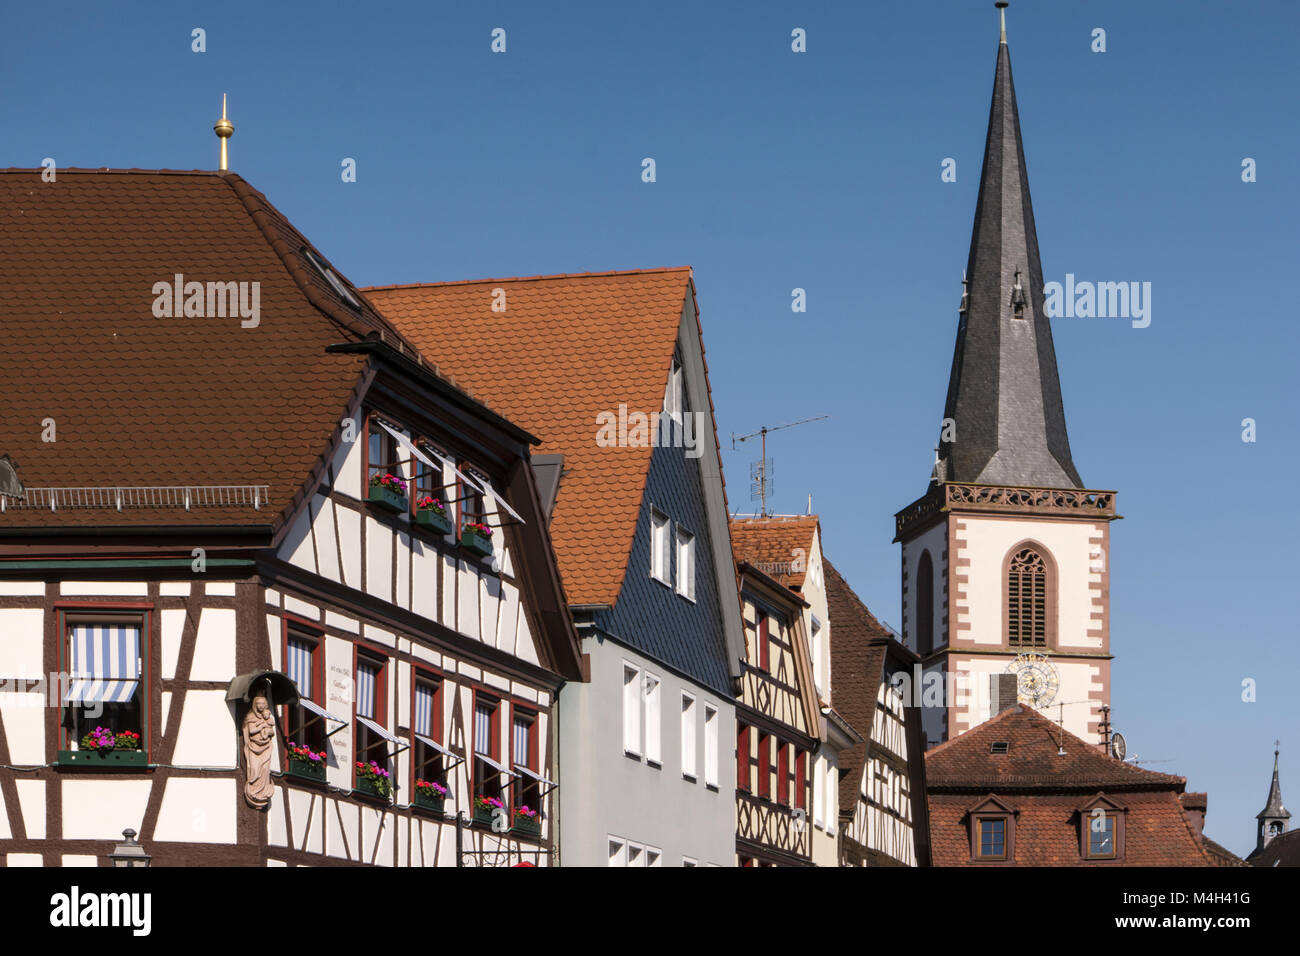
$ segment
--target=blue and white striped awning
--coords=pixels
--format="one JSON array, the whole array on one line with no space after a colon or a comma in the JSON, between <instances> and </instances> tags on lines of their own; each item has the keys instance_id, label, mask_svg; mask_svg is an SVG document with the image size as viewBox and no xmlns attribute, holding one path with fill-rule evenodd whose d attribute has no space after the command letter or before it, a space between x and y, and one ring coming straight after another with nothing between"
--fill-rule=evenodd
<instances>
[{"instance_id":1,"label":"blue and white striped awning","mask_svg":"<svg viewBox=\"0 0 1300 956\"><path fill-rule=\"evenodd\" d=\"M138 624L74 624L72 628L70 671L72 679L65 701L71 703L121 703L129 701L135 693L140 680L140 628Z\"/></svg>"},{"instance_id":2,"label":"blue and white striped awning","mask_svg":"<svg viewBox=\"0 0 1300 956\"><path fill-rule=\"evenodd\" d=\"M439 753L448 757L455 757L456 755L445 747L427 736L416 732L414 735L417 740Z\"/></svg>"},{"instance_id":3,"label":"blue and white striped awning","mask_svg":"<svg viewBox=\"0 0 1300 956\"><path fill-rule=\"evenodd\" d=\"M406 747L405 741L399 738L370 718L362 715L358 714L356 718L357 722L368 728L371 732L392 743Z\"/></svg>"}]
</instances>

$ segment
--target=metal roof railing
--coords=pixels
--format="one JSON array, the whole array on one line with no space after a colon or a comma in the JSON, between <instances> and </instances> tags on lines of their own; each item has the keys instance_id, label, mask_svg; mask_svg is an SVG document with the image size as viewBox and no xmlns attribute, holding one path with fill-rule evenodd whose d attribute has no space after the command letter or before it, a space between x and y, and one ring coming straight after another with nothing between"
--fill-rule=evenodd
<instances>
[{"instance_id":1,"label":"metal roof railing","mask_svg":"<svg viewBox=\"0 0 1300 956\"><path fill-rule=\"evenodd\" d=\"M269 504L269 485L216 485L212 486L126 486L27 488L22 499L0 495L0 512L13 508L18 509L108 509L120 511L126 508L174 508L247 507L258 510Z\"/></svg>"}]
</instances>

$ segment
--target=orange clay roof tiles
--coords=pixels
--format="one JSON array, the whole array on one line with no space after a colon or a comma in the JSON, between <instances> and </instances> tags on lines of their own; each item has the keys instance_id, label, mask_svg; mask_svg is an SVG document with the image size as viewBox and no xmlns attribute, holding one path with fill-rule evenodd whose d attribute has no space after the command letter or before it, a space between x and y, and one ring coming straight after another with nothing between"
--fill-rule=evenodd
<instances>
[{"instance_id":1,"label":"orange clay roof tiles","mask_svg":"<svg viewBox=\"0 0 1300 956\"><path fill-rule=\"evenodd\" d=\"M818 528L818 516L732 517L730 524L733 550L737 561L745 561L772 577L787 588L802 588L805 570L796 570L793 566L798 552L802 551L804 569L812 553L814 531Z\"/></svg>"},{"instance_id":2,"label":"orange clay roof tiles","mask_svg":"<svg viewBox=\"0 0 1300 956\"><path fill-rule=\"evenodd\" d=\"M403 345L393 329L358 295L360 309L349 308L299 251L311 246L263 196L233 173L60 169L55 182L43 182L40 170L0 170L0 324L6 336L0 366L5 393L0 449L18 463L18 477L28 488L53 487L269 484L271 508L47 509L9 507L0 518L0 527L270 525L289 507L328 447L358 383L364 358L326 352L327 345L381 335L392 345ZM177 272L187 280L260 283L260 323L244 329L239 318L158 318L153 313L155 282L173 282ZM53 419L56 441L41 440L46 419Z\"/></svg>"},{"instance_id":3,"label":"orange clay roof tiles","mask_svg":"<svg viewBox=\"0 0 1300 956\"><path fill-rule=\"evenodd\" d=\"M631 411L660 411L683 310L691 285L690 268L678 268L369 288L364 294L429 358L453 373L458 384L489 397L496 408L541 439L538 453L564 455L564 472L550 527L569 600L574 605L613 605L621 588L651 458L651 447L603 447L597 444L597 415L626 407ZM501 302L496 290L504 291L504 310L494 311L492 304Z\"/></svg>"}]
</instances>

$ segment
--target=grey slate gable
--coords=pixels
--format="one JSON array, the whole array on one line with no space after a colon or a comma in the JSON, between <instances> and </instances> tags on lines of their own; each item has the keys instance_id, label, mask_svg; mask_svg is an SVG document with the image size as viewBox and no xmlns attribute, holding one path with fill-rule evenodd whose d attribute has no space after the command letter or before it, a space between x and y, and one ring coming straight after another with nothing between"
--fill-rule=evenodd
<instances>
[{"instance_id":1,"label":"grey slate gable","mask_svg":"<svg viewBox=\"0 0 1300 956\"><path fill-rule=\"evenodd\" d=\"M594 625L614 640L631 647L723 697L732 696L721 600L738 601L736 592L719 596L701 469L702 458L688 459L683 448L661 446L653 451L624 581L614 608L595 613ZM696 589L694 602L677 594L675 585L666 585L651 576L651 507L670 517L674 539L678 525L695 535ZM670 581L676 582L676 547L672 548Z\"/></svg>"}]
</instances>

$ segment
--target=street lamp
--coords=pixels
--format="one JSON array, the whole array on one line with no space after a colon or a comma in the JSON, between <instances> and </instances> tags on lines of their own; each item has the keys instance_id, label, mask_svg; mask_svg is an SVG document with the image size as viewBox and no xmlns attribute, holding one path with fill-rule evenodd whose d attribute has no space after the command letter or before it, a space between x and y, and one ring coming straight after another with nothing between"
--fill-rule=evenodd
<instances>
[{"instance_id":1,"label":"street lamp","mask_svg":"<svg viewBox=\"0 0 1300 956\"><path fill-rule=\"evenodd\" d=\"M142 845L135 839L137 834L134 829L128 828L123 831L124 842L118 844L109 856L113 867L150 867L152 858L145 851Z\"/></svg>"}]
</instances>

